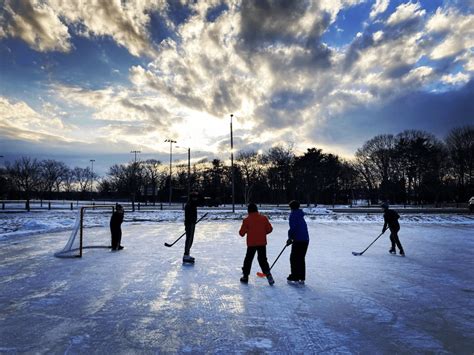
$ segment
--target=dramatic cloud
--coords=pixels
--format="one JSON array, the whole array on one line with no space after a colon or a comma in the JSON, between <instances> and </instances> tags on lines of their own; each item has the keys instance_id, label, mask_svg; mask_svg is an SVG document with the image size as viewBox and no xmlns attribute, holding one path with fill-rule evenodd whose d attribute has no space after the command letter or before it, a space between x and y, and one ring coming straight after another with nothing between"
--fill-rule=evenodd
<instances>
[{"instance_id":1,"label":"dramatic cloud","mask_svg":"<svg viewBox=\"0 0 474 355\"><path fill-rule=\"evenodd\" d=\"M463 15L451 8L444 9L438 8L436 12L427 23L426 26L427 31L431 34L441 37L442 39L431 51L430 58L437 60L459 54L474 47L474 16L470 15ZM472 61L472 51L469 55Z\"/></svg>"},{"instance_id":2,"label":"dramatic cloud","mask_svg":"<svg viewBox=\"0 0 474 355\"><path fill-rule=\"evenodd\" d=\"M233 16L221 16L211 23L206 23L202 15L196 14L178 29L179 42L168 40L162 43L158 56L146 69L140 66L132 67L130 71L130 80L139 88L145 87L154 91L161 97L167 98L171 103L183 105L191 109L204 111L217 116L222 116L242 107L247 96L256 91L258 81L254 74L249 72L247 65L234 49L236 41L236 32L232 25L232 21L238 21Z\"/></svg>"},{"instance_id":3,"label":"dramatic cloud","mask_svg":"<svg viewBox=\"0 0 474 355\"><path fill-rule=\"evenodd\" d=\"M228 155L229 114L233 113L236 149L252 148L264 149L276 144L293 144L300 151L315 145L348 155L374 134L406 128L431 129L424 105L432 105L441 110L436 100L445 104L441 114L429 111L436 119L432 129L438 133L443 124L449 125L449 112L456 112L459 124L473 118L457 109L457 104L466 104L465 95L472 92L472 73L474 69L474 17L455 2L438 7L428 2L376 0L370 4L360 0L287 1L283 0L227 1L125 1L5 0L5 10L0 17L0 37L21 39L41 55L30 62L32 80L22 87L33 86L30 101L6 99L10 110L28 111L17 102L23 102L41 113L13 128L55 135L59 130L64 138L81 141L76 132L87 131L87 141L125 150L138 146L144 150L166 152L165 138L172 138L194 149L224 157ZM71 132L45 123L49 117L55 117L57 125L66 122L79 128ZM5 48L18 77L24 75L17 59ZM409 118L395 125L397 105L405 105L403 113ZM95 70L93 58L85 63L81 50L105 64ZM364 12L354 24L348 14ZM46 51L60 51L68 54L46 55ZM7 96L15 97L13 83ZM127 49L129 54L117 50L117 45ZM42 106L38 109L37 98L41 96ZM88 75L76 75L86 70Z\"/></svg>"},{"instance_id":4,"label":"dramatic cloud","mask_svg":"<svg viewBox=\"0 0 474 355\"><path fill-rule=\"evenodd\" d=\"M54 9L46 3L40 3L35 1L21 0L16 1L6 1L3 5L3 10L0 14L0 37L19 37L34 49L42 52L55 50L63 52L67 52L71 50L70 37L67 27L58 17Z\"/></svg>"},{"instance_id":5,"label":"dramatic cloud","mask_svg":"<svg viewBox=\"0 0 474 355\"><path fill-rule=\"evenodd\" d=\"M371 11L369 15L370 18L374 18L378 15L384 13L387 9L389 4L389 0L376 0L375 4L372 6Z\"/></svg>"},{"instance_id":6,"label":"dramatic cloud","mask_svg":"<svg viewBox=\"0 0 474 355\"><path fill-rule=\"evenodd\" d=\"M444 75L440 78L443 83L455 85L468 83L469 79L469 75L460 72L456 74Z\"/></svg>"},{"instance_id":7,"label":"dramatic cloud","mask_svg":"<svg viewBox=\"0 0 474 355\"><path fill-rule=\"evenodd\" d=\"M110 36L120 45L125 47L133 55L155 55L155 50L148 31L150 20L149 11L164 10L166 6L165 2L143 1L133 1L127 2L86 0L82 1L52 0L41 1L33 0L5 0L4 10L0 18L0 37L18 37L25 41L34 49L42 52L55 50L65 52L69 52L72 48L70 40L72 31L81 36Z\"/></svg>"},{"instance_id":8,"label":"dramatic cloud","mask_svg":"<svg viewBox=\"0 0 474 355\"><path fill-rule=\"evenodd\" d=\"M112 1L105 1L85 0L80 2L63 0L49 0L53 7L57 9L57 15L65 18L67 22L79 28L79 33L85 36L111 36L118 44L127 48L130 53L135 56L144 55L154 55L155 51L152 44L148 29L150 21L149 11L164 10L165 6L164 1L132 1L128 2Z\"/></svg>"},{"instance_id":9,"label":"dramatic cloud","mask_svg":"<svg viewBox=\"0 0 474 355\"><path fill-rule=\"evenodd\" d=\"M422 9L419 3L406 3L398 6L395 12L391 14L387 21L388 26L393 26L419 19L425 15L426 11Z\"/></svg>"},{"instance_id":10,"label":"dramatic cloud","mask_svg":"<svg viewBox=\"0 0 474 355\"><path fill-rule=\"evenodd\" d=\"M12 102L6 98L0 96L0 133L3 138L21 138L30 141L45 140L53 138L59 140L66 140L65 135L71 130L71 126L66 126L58 116L51 115L54 110L47 104L45 108L47 116L37 112L24 102Z\"/></svg>"},{"instance_id":11,"label":"dramatic cloud","mask_svg":"<svg viewBox=\"0 0 474 355\"><path fill-rule=\"evenodd\" d=\"M335 21L337 16L341 10L352 7L365 2L367 0L321 0L316 2L321 10L331 15L331 22Z\"/></svg>"},{"instance_id":12,"label":"dramatic cloud","mask_svg":"<svg viewBox=\"0 0 474 355\"><path fill-rule=\"evenodd\" d=\"M372 107L362 106L354 108L334 117L332 122L329 122L313 133L313 139L328 147L332 152L340 149L341 153L349 156L360 146L356 142L384 133L396 134L408 128L426 130L443 139L451 128L472 124L472 117L474 117L474 80L461 88L451 92L435 93L429 93L422 91L412 91L378 104ZM383 128L380 127L380 122L384 123Z\"/></svg>"}]
</instances>

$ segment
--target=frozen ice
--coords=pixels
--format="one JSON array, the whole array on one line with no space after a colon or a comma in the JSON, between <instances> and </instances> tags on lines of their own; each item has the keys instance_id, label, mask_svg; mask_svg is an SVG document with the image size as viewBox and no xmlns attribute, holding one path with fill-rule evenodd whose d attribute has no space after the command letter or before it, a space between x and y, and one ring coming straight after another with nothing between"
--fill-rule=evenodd
<instances>
[{"instance_id":1,"label":"frozen ice","mask_svg":"<svg viewBox=\"0 0 474 355\"><path fill-rule=\"evenodd\" d=\"M388 233L380 238L363 256L352 256L351 251L361 251L380 233L382 226L380 216L356 216L325 219L324 214L307 217L311 240L307 258L306 286L296 288L285 283L289 272L289 248L271 270L276 282L274 287L255 275L259 268L255 259L248 286L239 282L245 250L245 239L238 236L241 215L216 214L198 225L192 252L197 264L183 267L182 260L184 239L171 248L164 247L163 242L173 242L183 231L182 212L169 213L159 220L137 221L129 213L123 226L123 251L113 253L105 249L85 249L83 258L59 259L52 255L63 247L69 236L69 231L36 233L29 236L5 232L0 245L0 353L154 353L158 352L203 353L253 352L302 353L472 353L474 348L474 257L474 233L469 215L451 220L442 216L421 223L408 219L402 222L400 238L407 254L405 258L389 254ZM267 252L271 264L285 244L288 226L283 213L272 217L274 232L270 234ZM86 229L86 238L109 240L110 236L106 226ZM50 220L66 227L58 213L52 213ZM92 225L108 225L106 217L97 217ZM142 213L136 217L145 219Z\"/></svg>"}]
</instances>

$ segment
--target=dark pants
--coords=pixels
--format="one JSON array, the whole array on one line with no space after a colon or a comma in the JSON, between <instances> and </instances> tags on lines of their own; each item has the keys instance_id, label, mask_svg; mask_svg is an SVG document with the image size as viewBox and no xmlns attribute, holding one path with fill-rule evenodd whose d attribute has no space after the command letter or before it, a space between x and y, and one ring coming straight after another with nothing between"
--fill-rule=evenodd
<instances>
[{"instance_id":1,"label":"dark pants","mask_svg":"<svg viewBox=\"0 0 474 355\"><path fill-rule=\"evenodd\" d=\"M122 234L121 228L111 228L111 239L112 239L111 243L112 249L116 249L120 246Z\"/></svg>"},{"instance_id":2,"label":"dark pants","mask_svg":"<svg viewBox=\"0 0 474 355\"><path fill-rule=\"evenodd\" d=\"M305 257L308 248L309 242L293 242L290 257L291 273L290 278L297 280L305 280Z\"/></svg>"},{"instance_id":3,"label":"dark pants","mask_svg":"<svg viewBox=\"0 0 474 355\"><path fill-rule=\"evenodd\" d=\"M399 229L390 229L390 239L392 247L391 247L394 251L395 249L395 244L399 249L401 251L403 251L403 248L399 239L398 234Z\"/></svg>"},{"instance_id":4,"label":"dark pants","mask_svg":"<svg viewBox=\"0 0 474 355\"><path fill-rule=\"evenodd\" d=\"M194 237L195 229L195 223L186 223L185 225L186 239L185 244L185 248L184 255L188 255L190 254L190 250L192 246Z\"/></svg>"},{"instance_id":5,"label":"dark pants","mask_svg":"<svg viewBox=\"0 0 474 355\"><path fill-rule=\"evenodd\" d=\"M242 270L244 275L247 276L249 275L254 257L256 252L259 254L257 258L262 271L264 273L268 275L270 272L270 268L267 260L266 251L266 246L248 246Z\"/></svg>"}]
</instances>

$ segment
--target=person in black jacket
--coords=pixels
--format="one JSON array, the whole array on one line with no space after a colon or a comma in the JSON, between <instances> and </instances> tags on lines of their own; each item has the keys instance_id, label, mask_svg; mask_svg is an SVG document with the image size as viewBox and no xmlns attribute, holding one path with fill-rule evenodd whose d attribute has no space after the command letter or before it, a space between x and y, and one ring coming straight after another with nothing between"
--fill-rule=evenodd
<instances>
[{"instance_id":1,"label":"person in black jacket","mask_svg":"<svg viewBox=\"0 0 474 355\"><path fill-rule=\"evenodd\" d=\"M184 220L186 236L184 255L183 258L183 262L193 263L195 260L190 254L190 250L192 246L194 238L195 227L197 220L197 213L198 197L199 197L197 192L192 192L189 196L188 201L185 206L185 222Z\"/></svg>"},{"instance_id":2,"label":"person in black jacket","mask_svg":"<svg viewBox=\"0 0 474 355\"><path fill-rule=\"evenodd\" d=\"M110 220L111 240L111 247L112 251L121 250L124 248L121 244L121 239L122 235L121 226L124 216L124 209L120 204L116 204L116 208L112 215Z\"/></svg>"},{"instance_id":3,"label":"person in black jacket","mask_svg":"<svg viewBox=\"0 0 474 355\"><path fill-rule=\"evenodd\" d=\"M384 225L382 231L383 234L387 229L390 229L390 233L391 249L388 251L392 254L396 254L396 250L395 246L399 247L399 253L401 256L405 256L405 253L398 236L398 231L400 230L400 226L398 220L400 218L399 214L395 211L390 209L388 203L383 203L381 206L384 211Z\"/></svg>"}]
</instances>

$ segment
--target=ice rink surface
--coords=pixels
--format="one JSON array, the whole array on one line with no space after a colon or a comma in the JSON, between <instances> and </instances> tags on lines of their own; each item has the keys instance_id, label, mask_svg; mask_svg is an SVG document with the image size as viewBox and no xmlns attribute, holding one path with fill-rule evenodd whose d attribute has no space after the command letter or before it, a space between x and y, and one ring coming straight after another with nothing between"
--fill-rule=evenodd
<instances>
[{"instance_id":1,"label":"ice rink surface","mask_svg":"<svg viewBox=\"0 0 474 355\"><path fill-rule=\"evenodd\" d=\"M473 354L474 348L474 232L472 225L403 225L399 236L407 254L406 258L389 255L388 232L362 256L352 256L351 251L362 251L380 232L382 225L374 224L308 222L311 240L307 258L307 278L305 287L290 286L285 282L289 271L289 249L284 253L272 271L276 282L273 287L255 275L259 268L255 259L249 285L240 285L241 267L246 248L244 239L237 235L239 221L203 221L197 226L192 255L196 257L195 266L183 266L181 262L184 239L170 249L162 244L175 240L183 231L182 222L166 222L153 225L127 224L123 226L123 251L113 253L105 249L87 249L82 259L59 259L52 256L66 244L69 232L52 233L0 240L0 353L106 353L121 354L174 352L205 353L265 352L286 353L442 353ZM274 232L269 236L268 255L271 264L284 245L287 233L287 222L273 222ZM105 228L86 229L86 238L109 241L109 231Z\"/></svg>"}]
</instances>

